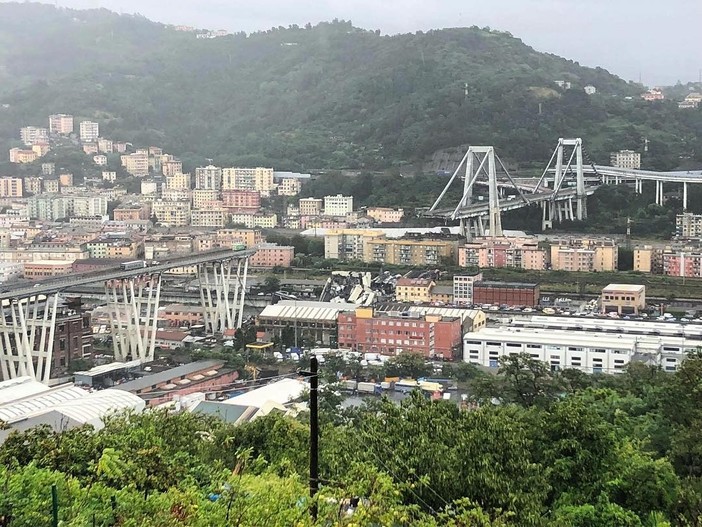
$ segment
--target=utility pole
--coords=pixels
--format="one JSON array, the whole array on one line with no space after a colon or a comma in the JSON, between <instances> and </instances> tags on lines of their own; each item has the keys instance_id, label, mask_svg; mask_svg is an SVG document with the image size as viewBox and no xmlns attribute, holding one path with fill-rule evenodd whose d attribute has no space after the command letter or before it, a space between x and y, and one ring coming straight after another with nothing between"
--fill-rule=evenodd
<instances>
[{"instance_id":1,"label":"utility pole","mask_svg":"<svg viewBox=\"0 0 702 527\"><path fill-rule=\"evenodd\" d=\"M317 522L318 510L317 504L314 499L319 489L318 457L319 449L319 428L318 405L318 361L316 356L312 355L310 359L310 371L300 373L303 375L310 378L310 428L309 491L312 502L310 512L313 522Z\"/></svg>"}]
</instances>

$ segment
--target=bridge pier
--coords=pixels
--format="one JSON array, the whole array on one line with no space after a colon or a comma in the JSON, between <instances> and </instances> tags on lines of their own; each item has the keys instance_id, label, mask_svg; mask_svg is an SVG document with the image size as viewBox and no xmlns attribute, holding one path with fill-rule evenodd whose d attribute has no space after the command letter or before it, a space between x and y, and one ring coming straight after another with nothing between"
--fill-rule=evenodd
<instances>
[{"instance_id":1,"label":"bridge pier","mask_svg":"<svg viewBox=\"0 0 702 527\"><path fill-rule=\"evenodd\" d=\"M244 299L248 269L248 257L243 260L237 258L236 265L236 274L232 276L233 266L232 260L215 261L210 265L204 263L197 266L197 274L200 286L201 303L204 309L206 330L212 333L222 333L226 329L233 329L241 327L243 320ZM232 277L234 280L233 299L230 288Z\"/></svg>"},{"instance_id":2,"label":"bridge pier","mask_svg":"<svg viewBox=\"0 0 702 527\"><path fill-rule=\"evenodd\" d=\"M116 361L139 360L150 363L154 358L155 342L161 286L161 273L148 273L143 275L122 279L109 280L105 282L105 291L110 311L110 319L114 356Z\"/></svg>"},{"instance_id":3,"label":"bridge pier","mask_svg":"<svg viewBox=\"0 0 702 527\"><path fill-rule=\"evenodd\" d=\"M684 181L683 186L683 212L687 211L688 197L688 183Z\"/></svg>"},{"instance_id":4,"label":"bridge pier","mask_svg":"<svg viewBox=\"0 0 702 527\"><path fill-rule=\"evenodd\" d=\"M0 316L0 370L5 380L23 376L29 376L46 383L50 378L54 341L54 334L58 300L58 293L51 295L40 295L14 299L2 302L2 316Z\"/></svg>"},{"instance_id":5,"label":"bridge pier","mask_svg":"<svg viewBox=\"0 0 702 527\"><path fill-rule=\"evenodd\" d=\"M643 180L640 178L636 178L635 181L635 193L642 194L643 192Z\"/></svg>"},{"instance_id":6,"label":"bridge pier","mask_svg":"<svg viewBox=\"0 0 702 527\"><path fill-rule=\"evenodd\" d=\"M664 198L663 181L661 180L657 180L655 181L656 187L656 194L655 201L657 205L662 206L663 206Z\"/></svg>"}]
</instances>

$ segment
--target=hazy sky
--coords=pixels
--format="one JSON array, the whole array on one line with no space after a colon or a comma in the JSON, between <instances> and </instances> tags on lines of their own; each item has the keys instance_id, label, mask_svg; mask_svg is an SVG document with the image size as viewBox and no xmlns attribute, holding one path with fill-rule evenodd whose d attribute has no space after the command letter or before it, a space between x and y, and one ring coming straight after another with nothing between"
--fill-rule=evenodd
<instances>
[{"instance_id":1,"label":"hazy sky","mask_svg":"<svg viewBox=\"0 0 702 527\"><path fill-rule=\"evenodd\" d=\"M677 81L697 80L702 66L702 0L388 0L59 0L46 2L68 7L83 8L105 7L119 12L130 13L137 12L151 19L166 23L190 25L204 28L251 32L281 25L314 23L335 18L350 20L357 26L389 33L409 32L436 28L477 25L508 31L538 50L550 52L579 61L583 65L603 67L628 80L641 80L646 84L671 84Z\"/></svg>"}]
</instances>

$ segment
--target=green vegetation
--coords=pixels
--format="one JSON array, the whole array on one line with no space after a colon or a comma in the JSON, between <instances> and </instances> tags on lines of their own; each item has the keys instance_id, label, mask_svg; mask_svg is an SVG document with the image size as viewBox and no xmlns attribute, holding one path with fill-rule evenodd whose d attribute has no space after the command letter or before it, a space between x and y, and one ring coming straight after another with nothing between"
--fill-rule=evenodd
<instances>
[{"instance_id":1,"label":"green vegetation","mask_svg":"<svg viewBox=\"0 0 702 527\"><path fill-rule=\"evenodd\" d=\"M415 393L400 405L370 397L362 408L341 410L332 390L323 390L321 409L321 467L320 518L312 524L306 487L308 434L306 413L295 419L275 414L235 427L210 417L153 411L140 415L113 416L99 432L87 427L56 433L45 427L12 434L0 448L0 518L12 527L49 527L51 519L51 483L58 486L60 520L64 526L111 525L158 527L229 525L250 526L372 526L533 527L692 526L702 523L702 456L699 449L699 424L702 420L702 400L698 388L702 380L702 355L692 354L676 374L635 363L619 375L587 375L575 370L556 372L524 355L506 358L496 376L471 368L455 367L470 388L469 410L446 401L430 401ZM390 368L422 369L420 362L409 356ZM322 375L354 366L336 360ZM350 499L361 498L353 515L346 512Z\"/></svg>"},{"instance_id":2,"label":"green vegetation","mask_svg":"<svg viewBox=\"0 0 702 527\"><path fill-rule=\"evenodd\" d=\"M140 145L156 144L181 157L187 170L212 157L217 164L268 165L291 169L338 168L379 169L423 161L437 150L467 144L494 144L503 158L543 167L558 137L582 136L593 161L607 162L610 150L642 147L644 138L650 141L644 165L660 169L702 159L702 110L678 110L675 101L648 103L638 98L643 87L624 81L600 68L584 68L575 62L535 51L508 33L471 27L389 36L353 27L350 22L340 21L199 40L192 33L180 32L137 16L122 16L103 10L75 11L46 5L0 3L0 147L17 144L19 126L45 123L48 113L64 112L100 121L102 135ZM561 90L553 81L561 79L573 82L573 90ZM591 83L599 92L588 97L581 88Z\"/></svg>"}]
</instances>

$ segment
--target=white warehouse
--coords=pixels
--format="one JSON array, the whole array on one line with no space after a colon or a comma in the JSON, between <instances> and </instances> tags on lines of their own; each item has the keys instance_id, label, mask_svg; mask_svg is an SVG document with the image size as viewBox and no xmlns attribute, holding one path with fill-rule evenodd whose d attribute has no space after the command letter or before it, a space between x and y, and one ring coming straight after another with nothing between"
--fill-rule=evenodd
<instances>
[{"instance_id":1,"label":"white warehouse","mask_svg":"<svg viewBox=\"0 0 702 527\"><path fill-rule=\"evenodd\" d=\"M630 361L636 360L659 365L666 371L676 371L686 352L695 350L702 342L696 339L651 335L616 334L528 328L500 327L498 328L486 328L477 332L465 334L463 357L465 362L491 367L498 367L500 358L511 354L527 353L533 358L549 364L552 370L571 368L590 373L616 373L624 369Z\"/></svg>"}]
</instances>

